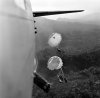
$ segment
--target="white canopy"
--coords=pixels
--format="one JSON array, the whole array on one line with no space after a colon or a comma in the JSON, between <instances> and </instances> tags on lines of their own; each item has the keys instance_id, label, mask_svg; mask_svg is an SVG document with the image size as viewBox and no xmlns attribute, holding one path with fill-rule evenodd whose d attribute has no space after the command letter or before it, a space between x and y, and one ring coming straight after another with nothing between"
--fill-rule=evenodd
<instances>
[{"instance_id":1,"label":"white canopy","mask_svg":"<svg viewBox=\"0 0 100 98\"><path fill-rule=\"evenodd\" d=\"M62 38L61 34L57 33L52 33L52 34L49 38L48 42L49 46L54 47L58 46L60 43L62 39Z\"/></svg>"},{"instance_id":2,"label":"white canopy","mask_svg":"<svg viewBox=\"0 0 100 98\"><path fill-rule=\"evenodd\" d=\"M57 56L55 56L51 57L48 61L48 64L47 68L50 70L55 70L56 68L56 70L61 68L63 65L62 59L61 58Z\"/></svg>"}]
</instances>

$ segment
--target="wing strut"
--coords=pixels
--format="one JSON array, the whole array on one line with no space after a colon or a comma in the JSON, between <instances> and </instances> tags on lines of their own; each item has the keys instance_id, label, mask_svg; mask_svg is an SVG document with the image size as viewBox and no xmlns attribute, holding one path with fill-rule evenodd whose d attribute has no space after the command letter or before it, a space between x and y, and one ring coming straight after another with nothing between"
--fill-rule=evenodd
<instances>
[{"instance_id":1,"label":"wing strut","mask_svg":"<svg viewBox=\"0 0 100 98\"><path fill-rule=\"evenodd\" d=\"M83 12L85 10L74 10L72 11L37 11L33 12L33 16L36 17L44 16L51 15L61 14L72 13Z\"/></svg>"}]
</instances>

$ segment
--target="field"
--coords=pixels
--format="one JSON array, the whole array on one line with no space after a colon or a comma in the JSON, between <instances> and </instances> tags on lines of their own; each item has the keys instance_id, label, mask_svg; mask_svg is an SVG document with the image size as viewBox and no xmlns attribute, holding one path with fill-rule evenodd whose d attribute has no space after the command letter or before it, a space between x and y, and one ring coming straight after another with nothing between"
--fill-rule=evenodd
<instances>
[{"instance_id":1,"label":"field","mask_svg":"<svg viewBox=\"0 0 100 98\"><path fill-rule=\"evenodd\" d=\"M66 74L66 77L68 81L66 82L68 83L63 82L65 83L60 83L57 78L58 77L54 77L52 80L53 84L49 92L47 93L46 93L39 88L35 85L33 87L33 98L100 98L100 68L97 68L97 69L93 67L88 68L90 69L84 69L83 71L77 72L71 72L68 74Z\"/></svg>"}]
</instances>

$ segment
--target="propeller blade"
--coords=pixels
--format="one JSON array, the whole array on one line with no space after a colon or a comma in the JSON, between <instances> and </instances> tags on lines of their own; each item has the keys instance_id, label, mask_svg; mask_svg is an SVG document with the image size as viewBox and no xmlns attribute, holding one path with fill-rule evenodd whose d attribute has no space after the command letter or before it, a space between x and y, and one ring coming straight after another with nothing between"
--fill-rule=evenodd
<instances>
[{"instance_id":1,"label":"propeller blade","mask_svg":"<svg viewBox=\"0 0 100 98\"><path fill-rule=\"evenodd\" d=\"M37 11L33 12L33 16L36 17L45 16L50 15L63 14L68 13L72 13L83 12L85 10L74 10L70 11Z\"/></svg>"}]
</instances>

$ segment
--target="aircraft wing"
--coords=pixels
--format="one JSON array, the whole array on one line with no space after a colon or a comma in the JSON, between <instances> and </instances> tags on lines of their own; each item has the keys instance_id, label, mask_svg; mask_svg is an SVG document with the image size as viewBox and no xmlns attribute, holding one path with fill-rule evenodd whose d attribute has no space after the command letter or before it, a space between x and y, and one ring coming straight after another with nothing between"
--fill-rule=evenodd
<instances>
[{"instance_id":1,"label":"aircraft wing","mask_svg":"<svg viewBox=\"0 0 100 98\"><path fill-rule=\"evenodd\" d=\"M73 10L71 11L37 11L33 12L33 16L36 17L44 16L51 15L61 14L72 13L83 12L85 10Z\"/></svg>"}]
</instances>

